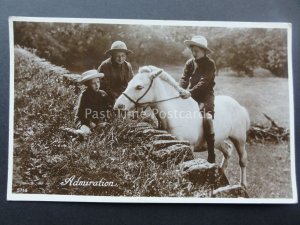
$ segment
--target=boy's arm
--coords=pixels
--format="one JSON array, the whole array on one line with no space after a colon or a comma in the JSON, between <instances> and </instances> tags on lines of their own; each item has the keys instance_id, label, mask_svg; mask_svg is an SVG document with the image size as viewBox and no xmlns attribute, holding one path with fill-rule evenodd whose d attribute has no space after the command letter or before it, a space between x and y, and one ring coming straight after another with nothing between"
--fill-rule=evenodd
<instances>
[{"instance_id":1,"label":"boy's arm","mask_svg":"<svg viewBox=\"0 0 300 225\"><path fill-rule=\"evenodd\" d=\"M110 96L104 91L102 93L103 98L105 99L106 107L109 111L110 110L113 108L114 103L114 99Z\"/></svg>"},{"instance_id":2,"label":"boy's arm","mask_svg":"<svg viewBox=\"0 0 300 225\"><path fill-rule=\"evenodd\" d=\"M85 110L86 107L85 106L83 98L83 94L80 94L78 101L78 103L75 115L75 126L80 125L78 124L83 125L90 126L90 121L86 118L85 113L86 113Z\"/></svg>"},{"instance_id":3,"label":"boy's arm","mask_svg":"<svg viewBox=\"0 0 300 225\"><path fill-rule=\"evenodd\" d=\"M129 68L129 78L128 82L132 79L134 75L132 67L133 66L129 63L128 62Z\"/></svg>"},{"instance_id":4,"label":"boy's arm","mask_svg":"<svg viewBox=\"0 0 300 225\"><path fill-rule=\"evenodd\" d=\"M191 94L192 94L199 91L205 91L208 87L213 79L214 79L215 73L215 67L214 63L210 61L206 67L206 68L199 82L191 89L190 90Z\"/></svg>"},{"instance_id":5,"label":"boy's arm","mask_svg":"<svg viewBox=\"0 0 300 225\"><path fill-rule=\"evenodd\" d=\"M133 71L131 64L128 62L126 62L128 69L128 73L126 75L125 80L126 81L122 82L121 86L122 84L122 90L124 91L127 87L129 82L133 77L134 74Z\"/></svg>"},{"instance_id":6,"label":"boy's arm","mask_svg":"<svg viewBox=\"0 0 300 225\"><path fill-rule=\"evenodd\" d=\"M101 80L101 89L102 89L110 96L114 96L112 89L111 89L108 77L110 74L109 75L109 70L105 68L105 64L101 64L98 68L97 71L104 74L104 76Z\"/></svg>"},{"instance_id":7,"label":"boy's arm","mask_svg":"<svg viewBox=\"0 0 300 225\"><path fill-rule=\"evenodd\" d=\"M179 81L180 88L181 87L185 89L189 86L189 81L193 71L193 67L192 63L194 63L190 60L188 61L187 61L185 65L183 74Z\"/></svg>"}]
</instances>

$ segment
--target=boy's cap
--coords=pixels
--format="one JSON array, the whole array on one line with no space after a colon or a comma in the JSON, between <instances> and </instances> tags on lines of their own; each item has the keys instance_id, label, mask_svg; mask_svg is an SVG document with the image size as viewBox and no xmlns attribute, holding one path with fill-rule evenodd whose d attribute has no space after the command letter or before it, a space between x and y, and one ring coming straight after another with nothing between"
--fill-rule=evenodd
<instances>
[{"instance_id":1,"label":"boy's cap","mask_svg":"<svg viewBox=\"0 0 300 225\"><path fill-rule=\"evenodd\" d=\"M208 48L208 46L207 39L203 36L202 36L198 35L200 36L195 36L190 40L185 40L184 43L186 46L190 48L192 46L196 46L204 49L211 53L212 51L212 50Z\"/></svg>"},{"instance_id":2,"label":"boy's cap","mask_svg":"<svg viewBox=\"0 0 300 225\"><path fill-rule=\"evenodd\" d=\"M97 70L93 69L94 70L89 70L83 73L82 72L82 77L79 82L82 83L83 83L92 79L97 78L103 78L104 76L104 74L103 73L99 73Z\"/></svg>"},{"instance_id":3,"label":"boy's cap","mask_svg":"<svg viewBox=\"0 0 300 225\"><path fill-rule=\"evenodd\" d=\"M127 53L127 54L132 53L134 52L130 50L129 50L124 42L120 41L117 41L113 42L110 49L105 52L105 54L109 54L114 51L123 51Z\"/></svg>"}]
</instances>

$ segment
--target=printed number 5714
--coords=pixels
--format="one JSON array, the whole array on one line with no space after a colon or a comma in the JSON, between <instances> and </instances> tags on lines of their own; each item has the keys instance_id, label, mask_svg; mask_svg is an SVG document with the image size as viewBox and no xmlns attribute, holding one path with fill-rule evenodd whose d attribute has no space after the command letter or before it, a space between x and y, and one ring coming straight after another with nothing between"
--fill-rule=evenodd
<instances>
[{"instance_id":1,"label":"printed number 5714","mask_svg":"<svg viewBox=\"0 0 300 225\"><path fill-rule=\"evenodd\" d=\"M17 193L24 193L28 192L27 188L17 188Z\"/></svg>"}]
</instances>

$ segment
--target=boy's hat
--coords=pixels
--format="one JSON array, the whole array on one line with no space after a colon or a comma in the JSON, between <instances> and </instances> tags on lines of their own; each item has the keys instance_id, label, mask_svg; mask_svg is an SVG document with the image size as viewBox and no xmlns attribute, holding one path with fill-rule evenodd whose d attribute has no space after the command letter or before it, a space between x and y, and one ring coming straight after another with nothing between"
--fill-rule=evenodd
<instances>
[{"instance_id":1,"label":"boy's hat","mask_svg":"<svg viewBox=\"0 0 300 225\"><path fill-rule=\"evenodd\" d=\"M207 39L203 36L198 35L200 36L195 36L190 40L185 40L184 43L186 46L190 48L192 46L196 46L202 48L206 50L210 53L212 52L212 50L208 48L208 46Z\"/></svg>"},{"instance_id":2,"label":"boy's hat","mask_svg":"<svg viewBox=\"0 0 300 225\"><path fill-rule=\"evenodd\" d=\"M82 77L79 82L82 84L82 83L86 83L85 82L95 78L103 78L104 76L104 74L103 73L99 73L97 70L93 69L94 70L89 70L83 73L82 72Z\"/></svg>"},{"instance_id":3,"label":"boy's hat","mask_svg":"<svg viewBox=\"0 0 300 225\"><path fill-rule=\"evenodd\" d=\"M133 53L133 51L129 50L124 42L120 41L116 41L114 42L113 42L110 49L105 52L105 54L109 54L114 51L123 51L127 53L128 54Z\"/></svg>"}]
</instances>

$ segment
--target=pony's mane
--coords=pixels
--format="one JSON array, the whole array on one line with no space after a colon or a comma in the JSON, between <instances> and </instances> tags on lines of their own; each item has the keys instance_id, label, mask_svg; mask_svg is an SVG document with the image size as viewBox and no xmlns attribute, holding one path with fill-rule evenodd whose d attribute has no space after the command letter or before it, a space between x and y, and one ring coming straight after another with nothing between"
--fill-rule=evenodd
<instances>
[{"instance_id":1,"label":"pony's mane","mask_svg":"<svg viewBox=\"0 0 300 225\"><path fill-rule=\"evenodd\" d=\"M166 82L173 87L179 92L182 89L172 76L168 73L166 71L154 66L150 65L148 66L144 66L140 68L139 69L139 73L148 73L149 75L150 76L154 74L160 70L162 70L162 72L159 76L159 78Z\"/></svg>"}]
</instances>

